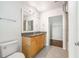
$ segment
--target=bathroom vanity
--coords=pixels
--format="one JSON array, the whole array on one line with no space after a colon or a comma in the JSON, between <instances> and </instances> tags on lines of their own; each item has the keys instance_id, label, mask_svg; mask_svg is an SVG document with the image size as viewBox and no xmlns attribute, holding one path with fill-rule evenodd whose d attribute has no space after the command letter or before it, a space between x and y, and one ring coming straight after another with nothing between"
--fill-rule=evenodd
<instances>
[{"instance_id":1,"label":"bathroom vanity","mask_svg":"<svg viewBox=\"0 0 79 59\"><path fill-rule=\"evenodd\" d=\"M22 33L22 51L26 57L34 57L43 47L44 49L45 43L45 34L47 33L43 32L32 32L30 33Z\"/></svg>"}]
</instances>

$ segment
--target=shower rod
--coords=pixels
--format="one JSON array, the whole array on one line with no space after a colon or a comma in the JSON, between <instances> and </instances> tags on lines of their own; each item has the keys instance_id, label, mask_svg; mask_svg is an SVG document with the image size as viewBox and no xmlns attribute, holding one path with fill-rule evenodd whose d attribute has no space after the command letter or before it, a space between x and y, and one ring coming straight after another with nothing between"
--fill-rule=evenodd
<instances>
[{"instance_id":1,"label":"shower rod","mask_svg":"<svg viewBox=\"0 0 79 59\"><path fill-rule=\"evenodd\" d=\"M15 22L17 21L12 19L0 18L0 20L5 20Z\"/></svg>"}]
</instances>

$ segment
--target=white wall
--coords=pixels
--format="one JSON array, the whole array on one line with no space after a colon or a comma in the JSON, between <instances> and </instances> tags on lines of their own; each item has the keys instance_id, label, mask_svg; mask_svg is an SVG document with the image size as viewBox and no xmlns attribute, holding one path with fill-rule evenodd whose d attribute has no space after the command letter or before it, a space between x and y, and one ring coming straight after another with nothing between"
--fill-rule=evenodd
<instances>
[{"instance_id":1,"label":"white wall","mask_svg":"<svg viewBox=\"0 0 79 59\"><path fill-rule=\"evenodd\" d=\"M69 0L68 7L69 11L68 9L69 15L69 22L68 20L69 24L69 35L68 33L69 37L68 40L69 38L69 45L68 43L69 49L68 47L69 52L69 56L70 58L74 58L79 57L78 55L79 51L79 48L77 52L77 46L75 46L76 41L77 43L78 35L77 37L78 31L78 27L77 29L78 24L77 21L78 23L77 15L78 11L77 13L77 2L75 1L76 2L70 1ZM78 14L78 16L79 16L79 15Z\"/></svg>"},{"instance_id":2,"label":"white wall","mask_svg":"<svg viewBox=\"0 0 79 59\"><path fill-rule=\"evenodd\" d=\"M0 42L4 42L18 39L20 41L18 42L21 43L21 12L22 3L20 2L0 2L0 17L10 19L16 20L16 22L13 22L5 20L0 20ZM18 47L21 47L21 44L18 45L20 46Z\"/></svg>"},{"instance_id":3,"label":"white wall","mask_svg":"<svg viewBox=\"0 0 79 59\"><path fill-rule=\"evenodd\" d=\"M49 26L48 21L48 17L56 16L59 15L63 15L63 29L65 29L64 25L65 27L64 22L65 24L64 19L64 13L62 8L61 7L59 8L50 10L46 12L44 12L40 14L40 23L41 21L40 28L41 31L46 31L47 32L46 43L47 47L49 44L49 27L48 29ZM63 43L63 47L65 50L66 46L65 48L65 43ZM64 38L63 42L65 42L65 37L63 36L64 37L63 40ZM63 34L66 34L64 32L63 30Z\"/></svg>"}]
</instances>

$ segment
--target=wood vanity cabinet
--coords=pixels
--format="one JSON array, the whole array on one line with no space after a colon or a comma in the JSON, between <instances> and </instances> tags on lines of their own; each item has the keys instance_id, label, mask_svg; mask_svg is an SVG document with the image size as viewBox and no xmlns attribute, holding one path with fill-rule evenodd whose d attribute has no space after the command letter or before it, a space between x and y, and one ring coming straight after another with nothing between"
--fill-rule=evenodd
<instances>
[{"instance_id":1,"label":"wood vanity cabinet","mask_svg":"<svg viewBox=\"0 0 79 59\"><path fill-rule=\"evenodd\" d=\"M33 57L44 47L45 43L45 35L43 34L41 34L39 35L27 37L22 36L22 51L26 57Z\"/></svg>"}]
</instances>

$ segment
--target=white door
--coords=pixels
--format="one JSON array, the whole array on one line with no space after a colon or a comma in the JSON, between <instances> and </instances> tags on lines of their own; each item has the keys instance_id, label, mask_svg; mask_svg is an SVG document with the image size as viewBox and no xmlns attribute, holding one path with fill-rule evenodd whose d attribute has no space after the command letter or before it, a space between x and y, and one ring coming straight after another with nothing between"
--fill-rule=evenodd
<instances>
[{"instance_id":1,"label":"white door","mask_svg":"<svg viewBox=\"0 0 79 59\"><path fill-rule=\"evenodd\" d=\"M69 53L69 57L72 58L74 58L79 57L78 53L79 55L79 47L78 49L79 46L77 46L74 44L78 42L78 36L79 38L78 34L79 30L78 31L79 24L78 26L79 22L78 23L79 19L78 20L77 15L79 18L78 12L79 10L76 9L79 8L79 6L76 4L79 2L75 1L69 1L68 3L68 7L69 11L68 9L69 17L68 21L69 19L68 23L69 21L69 27L68 25L69 29L69 35L68 33L69 37L68 40L69 38L69 43L68 41L69 45L68 43L69 48L68 46Z\"/></svg>"}]
</instances>

